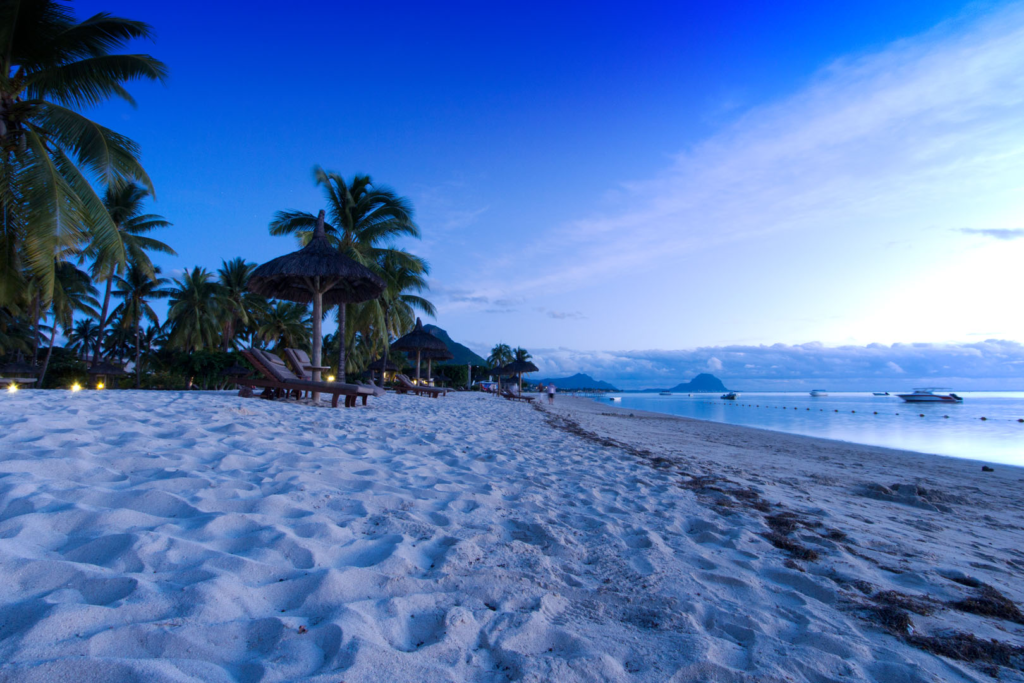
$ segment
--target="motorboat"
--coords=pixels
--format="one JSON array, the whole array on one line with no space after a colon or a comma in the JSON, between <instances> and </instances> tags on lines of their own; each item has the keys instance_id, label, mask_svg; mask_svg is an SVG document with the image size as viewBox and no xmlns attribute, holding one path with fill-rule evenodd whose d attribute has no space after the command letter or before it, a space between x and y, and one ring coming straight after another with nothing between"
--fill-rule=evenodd
<instances>
[{"instance_id":1,"label":"motorboat","mask_svg":"<svg viewBox=\"0 0 1024 683\"><path fill-rule=\"evenodd\" d=\"M933 388L919 388L908 394L897 394L900 398L907 402L914 403L963 403L963 398L954 393L942 394L935 392L948 390Z\"/></svg>"},{"instance_id":2,"label":"motorboat","mask_svg":"<svg viewBox=\"0 0 1024 683\"><path fill-rule=\"evenodd\" d=\"M890 392L873 392L873 395L876 396L882 397L886 396L890 396Z\"/></svg>"},{"instance_id":3,"label":"motorboat","mask_svg":"<svg viewBox=\"0 0 1024 683\"><path fill-rule=\"evenodd\" d=\"M672 394L671 392L667 391L662 391L664 392L660 392L659 395L664 396L671 396Z\"/></svg>"},{"instance_id":4,"label":"motorboat","mask_svg":"<svg viewBox=\"0 0 1024 683\"><path fill-rule=\"evenodd\" d=\"M719 397L724 400L736 400L739 395L737 392L729 392Z\"/></svg>"},{"instance_id":5,"label":"motorboat","mask_svg":"<svg viewBox=\"0 0 1024 683\"><path fill-rule=\"evenodd\" d=\"M815 397L824 397L828 396L828 392L825 390L815 389L810 392L810 396Z\"/></svg>"},{"instance_id":6,"label":"motorboat","mask_svg":"<svg viewBox=\"0 0 1024 683\"><path fill-rule=\"evenodd\" d=\"M608 401L617 402L621 402L622 398L617 396L612 396L614 397L609 397Z\"/></svg>"}]
</instances>

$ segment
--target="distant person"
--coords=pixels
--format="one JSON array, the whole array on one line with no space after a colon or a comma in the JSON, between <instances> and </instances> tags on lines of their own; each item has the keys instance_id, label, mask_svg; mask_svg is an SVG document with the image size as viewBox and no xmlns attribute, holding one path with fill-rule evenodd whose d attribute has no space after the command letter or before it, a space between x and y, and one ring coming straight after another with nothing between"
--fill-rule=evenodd
<instances>
[{"instance_id":1,"label":"distant person","mask_svg":"<svg viewBox=\"0 0 1024 683\"><path fill-rule=\"evenodd\" d=\"M547 385L548 403L553 404L556 391L556 386L552 383Z\"/></svg>"}]
</instances>

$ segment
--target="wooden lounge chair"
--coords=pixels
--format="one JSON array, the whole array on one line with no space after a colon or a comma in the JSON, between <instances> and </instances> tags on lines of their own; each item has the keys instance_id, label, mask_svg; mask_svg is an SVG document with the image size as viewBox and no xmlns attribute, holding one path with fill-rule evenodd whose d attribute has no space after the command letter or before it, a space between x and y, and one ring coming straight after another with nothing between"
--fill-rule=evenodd
<instances>
[{"instance_id":1,"label":"wooden lounge chair","mask_svg":"<svg viewBox=\"0 0 1024 683\"><path fill-rule=\"evenodd\" d=\"M37 380L37 378L34 377L30 378L0 378L0 387L6 387L11 384L15 384L19 386L34 384Z\"/></svg>"},{"instance_id":2,"label":"wooden lounge chair","mask_svg":"<svg viewBox=\"0 0 1024 683\"><path fill-rule=\"evenodd\" d=\"M399 374L395 376L398 383L395 388L396 393L407 393L411 392L420 395L426 395L436 399L440 395L446 395L446 389L414 384L405 374Z\"/></svg>"},{"instance_id":3,"label":"wooden lounge chair","mask_svg":"<svg viewBox=\"0 0 1024 683\"><path fill-rule=\"evenodd\" d=\"M357 398L362 396L364 406L372 393L357 385L335 382L314 381L298 377L276 356L260 349L250 349L242 351L243 356L264 378L241 377L237 382L240 386L254 388L264 388L263 396L269 398L295 394L298 398L303 391L320 392L332 395L331 407L337 407L339 396L345 396L345 407L355 407Z\"/></svg>"},{"instance_id":4,"label":"wooden lounge chair","mask_svg":"<svg viewBox=\"0 0 1024 683\"><path fill-rule=\"evenodd\" d=\"M535 397L529 397L515 394L506 388L507 389L502 389L501 395L508 400L526 401L532 403Z\"/></svg>"},{"instance_id":5,"label":"wooden lounge chair","mask_svg":"<svg viewBox=\"0 0 1024 683\"><path fill-rule=\"evenodd\" d=\"M305 351L301 349L285 348L285 354L288 361L297 375L304 380L312 380L311 370L318 369L322 372L329 371L331 366L313 366L311 361ZM363 403L366 404L366 396L382 396L386 393L383 388L378 387L372 384L366 384L361 382L357 382L353 384L360 388L361 392L364 396Z\"/></svg>"}]
</instances>

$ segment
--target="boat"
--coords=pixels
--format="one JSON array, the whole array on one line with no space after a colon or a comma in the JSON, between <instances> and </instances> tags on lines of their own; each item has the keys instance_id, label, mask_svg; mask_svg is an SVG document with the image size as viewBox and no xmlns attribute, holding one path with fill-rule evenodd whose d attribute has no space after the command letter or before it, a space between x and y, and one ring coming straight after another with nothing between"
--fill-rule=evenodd
<instances>
[{"instance_id":1,"label":"boat","mask_svg":"<svg viewBox=\"0 0 1024 683\"><path fill-rule=\"evenodd\" d=\"M826 390L815 389L810 392L810 396L815 397L824 397L829 395Z\"/></svg>"},{"instance_id":2,"label":"boat","mask_svg":"<svg viewBox=\"0 0 1024 683\"><path fill-rule=\"evenodd\" d=\"M949 391L944 389L934 388L919 388L908 394L897 394L900 398L907 402L914 403L963 403L963 398L954 393L942 394L934 393L940 391Z\"/></svg>"},{"instance_id":3,"label":"boat","mask_svg":"<svg viewBox=\"0 0 1024 683\"><path fill-rule=\"evenodd\" d=\"M874 397L875 396L888 396L891 394L888 392L873 392Z\"/></svg>"},{"instance_id":4,"label":"boat","mask_svg":"<svg viewBox=\"0 0 1024 683\"><path fill-rule=\"evenodd\" d=\"M662 391L664 392L660 392L659 395L664 396L671 396L672 394L671 392L667 391Z\"/></svg>"},{"instance_id":5,"label":"boat","mask_svg":"<svg viewBox=\"0 0 1024 683\"><path fill-rule=\"evenodd\" d=\"M719 397L724 400L735 400L739 397L737 392L729 392Z\"/></svg>"},{"instance_id":6,"label":"boat","mask_svg":"<svg viewBox=\"0 0 1024 683\"><path fill-rule=\"evenodd\" d=\"M609 401L616 402L616 401L620 401L623 399L620 397L609 397Z\"/></svg>"}]
</instances>

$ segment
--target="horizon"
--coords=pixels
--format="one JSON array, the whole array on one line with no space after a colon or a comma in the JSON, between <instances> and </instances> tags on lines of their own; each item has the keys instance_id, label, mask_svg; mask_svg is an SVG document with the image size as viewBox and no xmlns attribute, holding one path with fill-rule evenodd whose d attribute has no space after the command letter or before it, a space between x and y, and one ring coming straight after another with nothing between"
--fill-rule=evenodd
<instances>
[{"instance_id":1,"label":"horizon","mask_svg":"<svg viewBox=\"0 0 1024 683\"><path fill-rule=\"evenodd\" d=\"M295 248L292 239L270 237L266 228L274 210L317 210L324 202L309 173L316 163L347 176L362 171L413 200L424 239L402 243L432 262L430 299L438 306L437 325L478 353L499 341L527 347L545 371L600 373L618 363L618 382L638 384L721 362L720 377L742 379L745 365L728 359L729 349L786 346L783 362L813 384L823 368L803 366L809 347L821 347L817 362L842 365L862 355L899 368L886 375L869 366L861 381L910 381L901 347L930 345L917 376L1022 384L1024 319L1005 312L1015 310L1016 266L1024 256L1021 192L1024 115L1024 4L1013 2L834 3L826 7L735 5L660 7L623 16L612 6L504 9L455 6L429 11L410 3L396 5L393 32L347 34L343 54L372 54L366 69L343 68L330 35L318 40L300 27L361 24L372 20L372 9L312 3L283 15L258 4L242 15L230 6L203 7L206 22L193 22L186 2L172 7L92 0L74 5L79 19L103 10L149 22L158 38L143 48L171 66L170 83L133 85L139 109L113 102L93 110L96 119L138 141L158 195L149 208L176 224L161 235L181 256L155 258L171 277L196 264L210 269L239 254L258 264ZM266 82L283 84L280 95L267 99ZM762 372L763 382L799 381ZM269 43L279 57L264 58Z\"/></svg>"}]
</instances>

